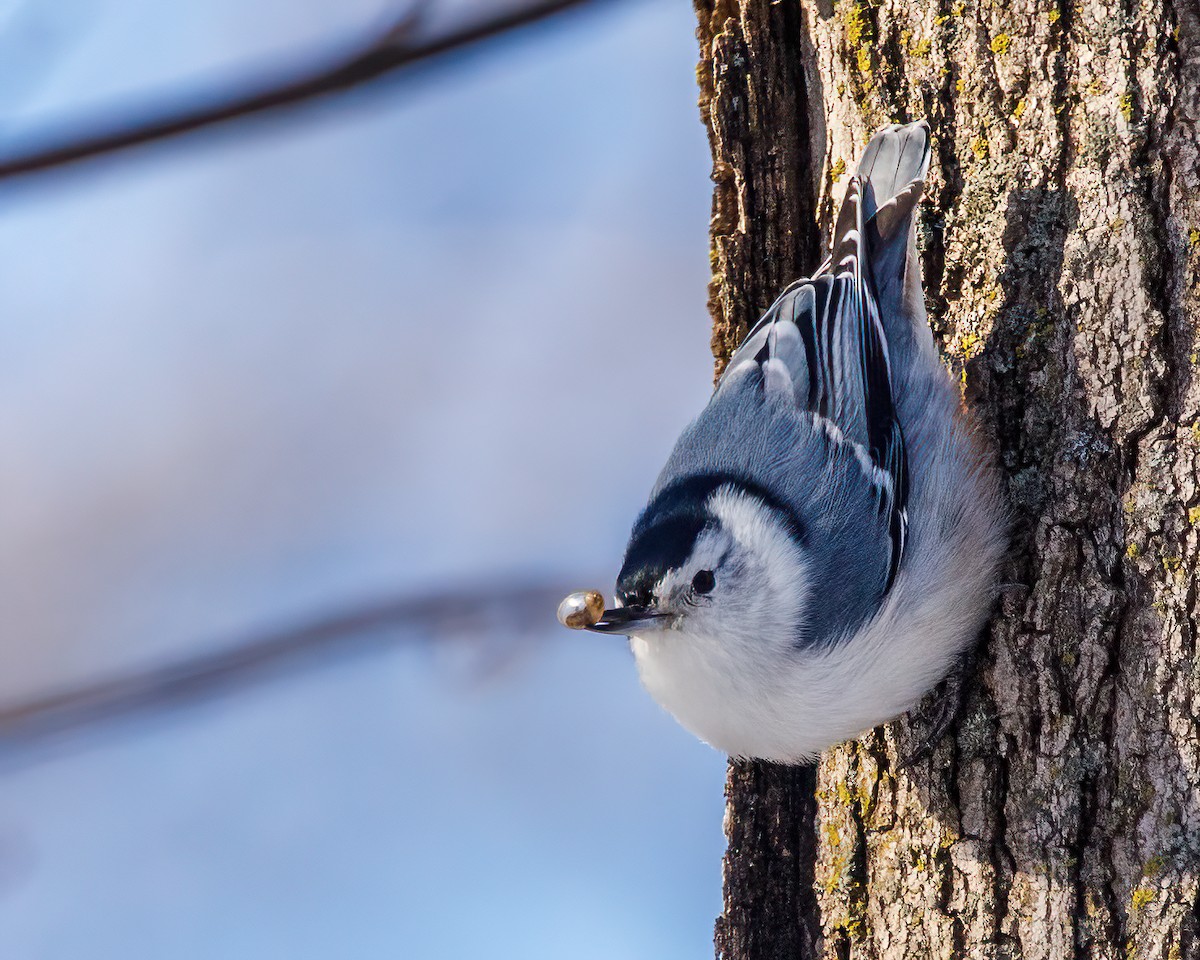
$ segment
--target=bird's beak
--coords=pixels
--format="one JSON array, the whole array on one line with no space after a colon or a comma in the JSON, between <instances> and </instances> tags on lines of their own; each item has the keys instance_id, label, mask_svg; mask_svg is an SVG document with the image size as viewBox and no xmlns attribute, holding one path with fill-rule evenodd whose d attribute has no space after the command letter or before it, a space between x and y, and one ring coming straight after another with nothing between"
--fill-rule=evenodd
<instances>
[{"instance_id":1,"label":"bird's beak","mask_svg":"<svg viewBox=\"0 0 1200 960\"><path fill-rule=\"evenodd\" d=\"M630 636L639 633L664 629L671 619L671 615L652 611L650 608L638 606L627 606L618 608L606 609L598 622L586 627L589 631Z\"/></svg>"}]
</instances>

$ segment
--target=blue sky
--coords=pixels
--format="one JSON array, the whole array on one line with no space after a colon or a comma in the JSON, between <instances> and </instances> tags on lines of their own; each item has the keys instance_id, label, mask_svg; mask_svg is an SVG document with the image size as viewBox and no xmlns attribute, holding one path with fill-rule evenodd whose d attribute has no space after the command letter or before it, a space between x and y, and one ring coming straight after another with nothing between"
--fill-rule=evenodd
<instances>
[{"instance_id":1,"label":"blue sky","mask_svg":"<svg viewBox=\"0 0 1200 960\"><path fill-rule=\"evenodd\" d=\"M8 614L0 692L7 701L166 658L350 602L511 573L611 583L630 525L678 431L702 406L712 383L706 318L708 154L695 106L693 20L686 4L623 2L559 28L544 28L455 70L260 125L155 148L5 189L0 227L0 601ZM719 899L723 759L682 732L640 691L626 649L558 630L550 612L515 643L488 636L349 658L225 698L9 761L0 793L0 955L36 958L338 956L690 957L708 952ZM194 85L360 33L383 18L379 3L222 2L188 7L130 0L99 6L0 5L1 127L14 143L52 116L102 117L103 105L173 84Z\"/></svg>"}]
</instances>

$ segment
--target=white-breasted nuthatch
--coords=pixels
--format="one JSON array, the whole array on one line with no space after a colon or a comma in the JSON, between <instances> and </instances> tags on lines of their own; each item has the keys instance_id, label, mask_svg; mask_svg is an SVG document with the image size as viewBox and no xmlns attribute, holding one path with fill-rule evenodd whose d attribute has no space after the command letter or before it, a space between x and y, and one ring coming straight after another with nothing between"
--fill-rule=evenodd
<instances>
[{"instance_id":1,"label":"white-breasted nuthatch","mask_svg":"<svg viewBox=\"0 0 1200 960\"><path fill-rule=\"evenodd\" d=\"M734 353L705 410L682 434L634 527L617 583L617 606L575 625L629 636L642 681L650 693L690 731L733 756L799 763L908 709L938 681L974 640L988 613L1005 538L998 484L936 349L926 318L915 240L915 212L930 162L930 128L923 122L885 128L872 139L846 191L829 256L812 277L795 282L782 293Z\"/></svg>"}]
</instances>

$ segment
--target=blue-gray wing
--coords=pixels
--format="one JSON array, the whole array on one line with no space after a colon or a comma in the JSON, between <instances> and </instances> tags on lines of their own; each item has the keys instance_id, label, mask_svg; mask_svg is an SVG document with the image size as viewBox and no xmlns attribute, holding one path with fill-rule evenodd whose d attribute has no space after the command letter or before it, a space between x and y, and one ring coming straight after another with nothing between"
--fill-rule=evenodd
<instances>
[{"instance_id":1,"label":"blue-gray wing","mask_svg":"<svg viewBox=\"0 0 1200 960\"><path fill-rule=\"evenodd\" d=\"M885 591L890 588L903 556L906 536L908 483L905 443L894 400L892 362L885 318L881 315L880 278L890 297L893 263L903 262L911 239L912 216L928 165L928 128L923 124L889 128L876 136L868 147L859 171L849 183L836 228L831 255L812 277L793 283L766 312L735 353L717 389L747 373L747 364L759 368L764 392L783 396L816 419L832 443L849 445L875 491L879 513L887 528L890 551ZM876 264L883 266L885 277L877 276Z\"/></svg>"}]
</instances>

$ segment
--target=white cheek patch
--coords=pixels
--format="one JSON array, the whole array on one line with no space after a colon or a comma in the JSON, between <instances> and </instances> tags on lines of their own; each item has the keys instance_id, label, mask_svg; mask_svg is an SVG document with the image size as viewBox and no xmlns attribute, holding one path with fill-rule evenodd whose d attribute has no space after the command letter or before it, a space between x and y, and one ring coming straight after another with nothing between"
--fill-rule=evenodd
<instances>
[{"instance_id":1,"label":"white cheek patch","mask_svg":"<svg viewBox=\"0 0 1200 960\"><path fill-rule=\"evenodd\" d=\"M800 656L804 614L811 590L807 564L801 549L775 511L756 498L729 484L710 496L706 507L719 523L702 534L685 566L672 574L681 596L697 569L714 569L717 582L711 596L693 598L684 608L675 628L654 636L634 637L632 648L643 684L663 706L703 739L735 755L744 752L743 745L764 735L773 744L778 723L770 708L779 703L796 703L786 666Z\"/></svg>"},{"instance_id":2,"label":"white cheek patch","mask_svg":"<svg viewBox=\"0 0 1200 960\"><path fill-rule=\"evenodd\" d=\"M757 584L742 584L748 602L766 616L766 620L773 624L784 622L794 625L800 622L809 592L809 579L802 551L776 513L757 499L730 485L719 489L709 498L708 509L716 516L736 547L748 557L754 568L748 575L764 578ZM765 623L752 626L763 628Z\"/></svg>"}]
</instances>

